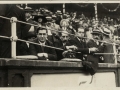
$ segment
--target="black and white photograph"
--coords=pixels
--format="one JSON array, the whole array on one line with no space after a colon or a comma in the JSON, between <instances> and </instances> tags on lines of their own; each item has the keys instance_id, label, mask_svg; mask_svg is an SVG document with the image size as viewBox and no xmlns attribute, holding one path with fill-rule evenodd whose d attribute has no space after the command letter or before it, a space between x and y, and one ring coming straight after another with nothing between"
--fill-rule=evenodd
<instances>
[{"instance_id":1,"label":"black and white photograph","mask_svg":"<svg viewBox=\"0 0 120 90\"><path fill-rule=\"evenodd\" d=\"M89 87L104 87L106 88L111 87L115 88L120 86L120 1L88 1L84 0L80 1L68 0L62 1L64 0L34 0L26 1L20 0L22 1L0 1L0 88L7 88L18 87L16 88L25 87L33 87L44 88L48 87L57 88L62 88L59 90L63 90L62 87L73 88L69 90L74 90L74 88Z\"/></svg>"}]
</instances>

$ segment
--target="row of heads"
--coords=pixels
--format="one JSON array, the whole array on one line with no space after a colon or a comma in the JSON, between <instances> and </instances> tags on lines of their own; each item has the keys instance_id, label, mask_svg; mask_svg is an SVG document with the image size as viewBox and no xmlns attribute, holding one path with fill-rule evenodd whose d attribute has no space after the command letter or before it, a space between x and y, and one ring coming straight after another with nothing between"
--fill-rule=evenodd
<instances>
[{"instance_id":1,"label":"row of heads","mask_svg":"<svg viewBox=\"0 0 120 90\"><path fill-rule=\"evenodd\" d=\"M27 13L31 14L32 18L33 16L33 21L34 19L37 23L38 21L38 19L41 18L43 23L47 23L45 22L50 21L51 22L56 20L57 19L57 15L61 15L62 14L60 10L57 10L56 14L53 14L51 11L47 10L43 10L46 12L41 12L38 10L36 10L36 11L30 8L26 8L28 9L24 9L25 13Z\"/></svg>"},{"instance_id":2,"label":"row of heads","mask_svg":"<svg viewBox=\"0 0 120 90\"><path fill-rule=\"evenodd\" d=\"M96 34L101 35L102 34L108 36L112 33L111 32L110 30L106 28L102 28L102 30L101 30L97 28L95 29L90 33L92 34ZM26 39L32 37L36 37L36 36L39 32L40 31L45 30L45 31L47 35L48 31L46 27L44 26L37 28L36 33L35 35L35 32L29 32L27 36L26 35ZM69 34L68 32L63 30L64 31L60 31L59 34L60 36L62 32L63 33L70 35ZM84 28L79 28L82 29Z\"/></svg>"},{"instance_id":3,"label":"row of heads","mask_svg":"<svg viewBox=\"0 0 120 90\"><path fill-rule=\"evenodd\" d=\"M28 7L24 9L25 12L29 12L30 13L34 16L37 15L42 15L46 16L50 15L48 16L56 15L57 16L58 15L62 15L63 13L59 10L58 10L54 13L47 9L39 9L41 10L37 9L35 10L29 7ZM66 12L65 15L68 15L70 13Z\"/></svg>"}]
</instances>

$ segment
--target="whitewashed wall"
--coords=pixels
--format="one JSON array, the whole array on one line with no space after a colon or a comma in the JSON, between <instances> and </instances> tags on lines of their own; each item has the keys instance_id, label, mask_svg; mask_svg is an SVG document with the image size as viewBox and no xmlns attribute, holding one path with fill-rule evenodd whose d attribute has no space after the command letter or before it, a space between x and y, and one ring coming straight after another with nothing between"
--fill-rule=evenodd
<instances>
[{"instance_id":1,"label":"whitewashed wall","mask_svg":"<svg viewBox=\"0 0 120 90\"><path fill-rule=\"evenodd\" d=\"M31 87L116 87L115 74L114 72L105 72L103 73L96 73L93 77L92 83L90 84L92 78L91 75L86 75L82 73L70 74L33 74L33 76L31 78Z\"/></svg>"}]
</instances>

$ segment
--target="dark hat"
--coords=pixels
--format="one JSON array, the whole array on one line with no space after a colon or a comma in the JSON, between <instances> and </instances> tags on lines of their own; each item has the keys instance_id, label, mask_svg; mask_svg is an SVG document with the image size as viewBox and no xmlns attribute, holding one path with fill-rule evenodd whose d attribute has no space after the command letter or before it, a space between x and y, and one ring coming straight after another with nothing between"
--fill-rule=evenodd
<instances>
[{"instance_id":1,"label":"dark hat","mask_svg":"<svg viewBox=\"0 0 120 90\"><path fill-rule=\"evenodd\" d=\"M47 21L47 20L43 14L36 14L38 15L34 15L34 19L37 23L38 21L38 19L41 18L43 23L46 23Z\"/></svg>"},{"instance_id":2,"label":"dark hat","mask_svg":"<svg viewBox=\"0 0 120 90\"><path fill-rule=\"evenodd\" d=\"M99 29L95 29L90 33L93 34L101 34L101 31Z\"/></svg>"}]
</instances>

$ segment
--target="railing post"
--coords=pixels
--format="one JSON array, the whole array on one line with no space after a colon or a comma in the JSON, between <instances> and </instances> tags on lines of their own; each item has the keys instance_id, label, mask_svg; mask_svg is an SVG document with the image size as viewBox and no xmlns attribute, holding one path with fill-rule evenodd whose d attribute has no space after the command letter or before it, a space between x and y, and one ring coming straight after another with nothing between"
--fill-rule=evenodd
<instances>
[{"instance_id":1,"label":"railing post","mask_svg":"<svg viewBox=\"0 0 120 90\"><path fill-rule=\"evenodd\" d=\"M113 43L113 50L115 62L116 65L117 63L117 56L116 45L117 44Z\"/></svg>"},{"instance_id":2,"label":"railing post","mask_svg":"<svg viewBox=\"0 0 120 90\"><path fill-rule=\"evenodd\" d=\"M11 57L15 59L16 59L16 42L17 38L16 33L16 26L17 18L16 17L12 17L10 21L11 23Z\"/></svg>"},{"instance_id":3,"label":"railing post","mask_svg":"<svg viewBox=\"0 0 120 90\"><path fill-rule=\"evenodd\" d=\"M65 12L65 3L63 3L63 15Z\"/></svg>"},{"instance_id":4,"label":"railing post","mask_svg":"<svg viewBox=\"0 0 120 90\"><path fill-rule=\"evenodd\" d=\"M97 3L94 4L95 14L95 19L98 24L98 19L97 8Z\"/></svg>"}]
</instances>

